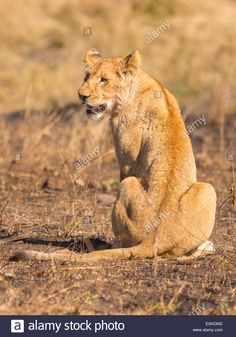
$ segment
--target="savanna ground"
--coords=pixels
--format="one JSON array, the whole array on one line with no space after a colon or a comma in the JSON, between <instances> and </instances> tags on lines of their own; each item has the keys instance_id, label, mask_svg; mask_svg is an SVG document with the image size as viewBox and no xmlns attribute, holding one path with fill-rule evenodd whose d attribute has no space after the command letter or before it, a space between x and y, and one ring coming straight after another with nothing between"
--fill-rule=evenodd
<instances>
[{"instance_id":1,"label":"savanna ground","mask_svg":"<svg viewBox=\"0 0 236 337\"><path fill-rule=\"evenodd\" d=\"M236 139L235 70L235 1L213 1L208 0L176 1L119 1L113 0L97 2L89 0L82 4L77 1L54 0L36 1L25 4L18 0L9 2L5 0L0 3L0 84L0 258L0 314L236 314L235 295L236 274L235 270L236 178L235 143ZM109 247L112 237L110 217L119 182L119 171L112 144L108 119L98 124L87 119L84 109L77 100L77 90L82 80L83 66L80 60L85 49L95 47L106 55L126 55L137 47L143 56L144 68L166 85L178 97L186 124L189 128L197 163L199 180L212 183L217 191L218 201L216 224L212 237L216 250L214 254L191 261L183 261L176 259L162 260L123 260L95 263L15 262L8 259L19 249L29 249L49 251L65 248L80 251ZM149 44L145 44L145 35L167 20L170 24L171 30L162 32L158 38ZM76 168L76 160L89 159L89 163ZM203 115L206 124L191 124ZM86 27L91 29L92 35L83 34Z\"/></svg>"}]
</instances>

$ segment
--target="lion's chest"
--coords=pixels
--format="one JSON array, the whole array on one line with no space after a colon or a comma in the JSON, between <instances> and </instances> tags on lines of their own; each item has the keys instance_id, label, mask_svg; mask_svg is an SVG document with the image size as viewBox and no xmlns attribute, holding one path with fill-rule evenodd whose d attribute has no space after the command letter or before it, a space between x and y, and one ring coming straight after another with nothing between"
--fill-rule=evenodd
<instances>
[{"instance_id":1,"label":"lion's chest","mask_svg":"<svg viewBox=\"0 0 236 337\"><path fill-rule=\"evenodd\" d=\"M138 157L140 149L141 137L141 130L139 126L131 121L127 120L123 120L117 117L112 119L111 123L115 148L118 159L121 169L125 166L128 167L125 169L130 169L136 166L136 161Z\"/></svg>"}]
</instances>

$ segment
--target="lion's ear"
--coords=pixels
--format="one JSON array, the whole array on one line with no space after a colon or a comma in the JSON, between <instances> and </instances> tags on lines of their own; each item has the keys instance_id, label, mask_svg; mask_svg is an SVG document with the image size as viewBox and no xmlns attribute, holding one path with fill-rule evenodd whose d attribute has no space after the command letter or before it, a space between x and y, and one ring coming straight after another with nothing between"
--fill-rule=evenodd
<instances>
[{"instance_id":1,"label":"lion's ear","mask_svg":"<svg viewBox=\"0 0 236 337\"><path fill-rule=\"evenodd\" d=\"M84 62L88 65L90 65L88 66L95 64L100 58L101 60L101 56L100 54L96 49L92 48L88 50L87 50L85 54L84 53L83 62Z\"/></svg>"},{"instance_id":2,"label":"lion's ear","mask_svg":"<svg viewBox=\"0 0 236 337\"><path fill-rule=\"evenodd\" d=\"M141 56L137 49L133 52L129 55L123 59L123 64L126 69L132 71L130 72L135 71L140 67L141 63Z\"/></svg>"}]
</instances>

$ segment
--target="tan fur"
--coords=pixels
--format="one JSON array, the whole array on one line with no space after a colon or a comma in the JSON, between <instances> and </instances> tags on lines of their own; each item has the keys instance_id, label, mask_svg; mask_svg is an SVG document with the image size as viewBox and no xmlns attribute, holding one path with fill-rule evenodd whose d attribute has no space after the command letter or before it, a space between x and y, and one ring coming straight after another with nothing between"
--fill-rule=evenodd
<instances>
[{"instance_id":1,"label":"tan fur","mask_svg":"<svg viewBox=\"0 0 236 337\"><path fill-rule=\"evenodd\" d=\"M214 225L216 202L216 196L214 188L210 184L197 182L195 162L190 140L185 130L179 107L173 95L158 82L140 68L141 58L137 51L125 58L102 58L96 50L92 49L85 54L86 70L88 74L83 85L79 90L79 94L86 97L86 102L97 119L101 118L105 114L109 114L116 152L120 168L120 188L117 200L113 210L112 221L112 226L115 237L114 247L119 247L109 250L92 252L87 254L48 254L33 252L21 252L21 256L33 259L47 260L52 258L59 260L89 261L122 257L129 258L145 258L177 256L188 254L206 241L211 235ZM105 110L99 111L101 104L106 105Z\"/></svg>"}]
</instances>

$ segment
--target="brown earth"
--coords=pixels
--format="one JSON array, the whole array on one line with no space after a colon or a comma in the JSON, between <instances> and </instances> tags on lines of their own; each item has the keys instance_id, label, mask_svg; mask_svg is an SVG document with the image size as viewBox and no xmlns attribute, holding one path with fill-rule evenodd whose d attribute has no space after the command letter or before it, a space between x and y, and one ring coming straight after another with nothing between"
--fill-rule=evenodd
<instances>
[{"instance_id":1,"label":"brown earth","mask_svg":"<svg viewBox=\"0 0 236 337\"><path fill-rule=\"evenodd\" d=\"M67 105L48 117L44 114L27 114L23 111L3 115L1 126L0 186L0 314L172 314L236 314L235 295L235 227L236 221L235 164L235 136L236 120L232 115L227 118L223 138L220 134L218 125L208 123L190 134L197 162L199 180L212 183L217 190L218 202L216 225L212 238L217 251L210 256L198 258L192 261L182 261L174 259L160 261L150 260L125 260L103 262L91 264L20 262L9 261L9 257L19 249L31 249L43 251L53 251L60 248L68 248L86 253L87 249L108 247L112 237L110 216L118 185L119 169L114 155L107 120L97 126L86 120L84 110L77 104ZM76 170L75 161L92 153L94 146L98 146L100 155L92 158L90 162ZM194 121L186 120L187 125Z\"/></svg>"}]
</instances>

